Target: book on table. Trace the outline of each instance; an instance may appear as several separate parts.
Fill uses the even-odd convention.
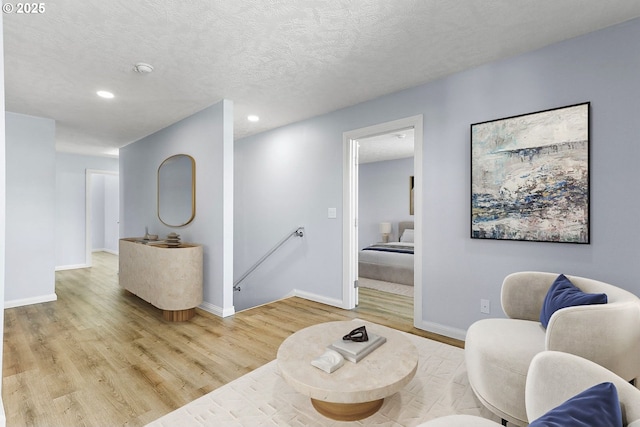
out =
[[[328,346],[327,348],[337,351],[347,360],[356,363],[363,359],[366,356],[386,342],[386,338],[378,335],[369,333],[369,341],[357,342],[346,340],[337,340]]]

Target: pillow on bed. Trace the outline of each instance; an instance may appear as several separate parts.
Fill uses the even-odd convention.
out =
[[[401,242],[413,243],[414,241],[414,230],[412,229],[405,229],[400,239]]]

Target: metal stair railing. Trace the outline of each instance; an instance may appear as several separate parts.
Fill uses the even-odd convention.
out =
[[[278,249],[287,241],[292,237],[304,237],[304,227],[298,227],[288,234],[269,251],[262,257],[251,267],[237,280],[234,282],[233,289],[235,291],[241,291],[239,284],[256,269],[272,254]]]

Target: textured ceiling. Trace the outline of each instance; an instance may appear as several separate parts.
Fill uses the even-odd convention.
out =
[[[47,0],[44,14],[4,14],[6,110],[55,119],[57,123],[56,148],[62,151],[103,154],[141,138],[225,98],[234,101],[235,137],[239,138],[411,87],[484,63],[537,48],[640,16],[639,0],[393,0],[227,0],[154,1],[148,0]],[[136,74],[131,68],[140,61],[152,64],[156,71],[147,75]],[[117,96],[111,100],[99,99],[94,93],[100,89],[110,90]],[[245,119],[248,114],[258,114],[262,120],[252,124]]]
[[[358,159],[358,163],[361,164],[412,157],[414,156],[414,129],[403,129],[392,132],[359,139]]]

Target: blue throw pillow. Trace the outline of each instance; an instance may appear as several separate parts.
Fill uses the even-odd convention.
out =
[[[595,294],[585,293],[571,283],[562,273],[556,279],[546,294],[540,314],[540,320],[544,328],[546,328],[553,313],[558,310],[567,307],[582,305],[599,304],[607,304],[607,295],[603,293]]]
[[[530,427],[623,427],[622,416],[617,390],[613,384],[609,382],[605,382],[594,386],[573,397],[557,407],[551,410],[529,424]]]

